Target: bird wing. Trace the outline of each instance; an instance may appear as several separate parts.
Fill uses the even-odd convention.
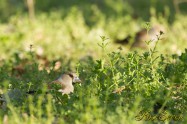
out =
[[[55,86],[59,86],[59,84],[61,88],[62,87],[62,83],[60,81],[56,80],[51,82],[48,84],[48,89],[51,89],[53,85],[54,86],[55,84]]]

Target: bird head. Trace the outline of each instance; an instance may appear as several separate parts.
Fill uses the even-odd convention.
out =
[[[71,72],[67,74],[72,78],[72,82],[75,83],[80,83],[81,81],[77,75],[76,73]]]

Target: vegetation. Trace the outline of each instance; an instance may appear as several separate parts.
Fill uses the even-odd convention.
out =
[[[35,15],[28,19],[26,2],[14,0],[2,0],[0,3],[0,10],[5,10],[7,11],[0,11],[1,22],[0,27],[0,95],[6,97],[6,102],[0,101],[0,122],[13,124],[38,123],[74,123],[78,124],[87,123],[123,123],[170,123],[174,122],[179,123],[187,123],[187,103],[187,49],[185,49],[187,45],[186,29],[187,25],[185,13],[187,9],[183,5],[179,6],[182,13],[175,13],[172,5],[169,0],[156,2],[154,1],[138,3],[134,0],[125,2],[121,0],[114,1],[110,0],[98,1],[76,1],[70,0],[66,2],[58,0],[51,1],[45,0],[38,0],[35,4]],[[47,83],[52,81],[61,74],[71,70],[76,71],[83,82],[81,86],[77,84],[75,86],[75,92],[69,95],[63,95],[55,91],[51,91],[46,94],[47,88]],[[147,49],[130,49],[133,41],[126,45],[115,44],[115,39],[122,39],[130,35],[134,36],[136,32],[144,28],[148,31],[155,25],[161,25],[165,28],[164,32],[160,31],[156,36],[156,44],[152,45],[152,40],[146,40]],[[36,89],[36,93],[30,95],[26,92]],[[12,6],[14,1],[17,6]]]

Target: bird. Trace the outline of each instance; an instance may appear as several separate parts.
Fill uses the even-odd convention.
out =
[[[80,83],[81,81],[77,75],[77,74],[73,72],[68,72],[70,73],[66,73],[59,76],[61,77],[59,77],[55,80],[51,82],[48,84],[48,88],[49,90],[52,89],[52,85],[60,85],[60,89],[58,89],[58,92],[62,93],[62,95],[67,94],[73,93],[74,92],[74,88],[73,84],[76,83]]]
[[[72,72],[67,72],[69,73],[64,73],[62,74],[56,79],[48,83],[47,84],[47,91],[44,93],[48,94],[50,90],[51,92],[52,90],[55,91],[57,90],[59,92],[63,94],[61,95],[67,94],[67,95],[74,92],[74,88],[73,84],[78,83],[80,83],[81,86],[81,83],[79,82],[82,82],[79,78],[76,73]],[[35,90],[30,90],[26,92],[26,94],[31,95],[39,92]]]
[[[126,38],[122,39],[118,39],[114,42],[116,43],[124,45],[129,44],[132,39],[133,42],[131,46],[131,49],[136,48],[146,49],[147,48],[147,44],[144,42],[147,41],[151,40],[153,44],[154,46],[154,44],[157,40],[157,36],[160,35],[160,32],[165,32],[165,30],[163,26],[161,25],[155,25],[151,28],[150,29],[150,30],[143,29],[137,32],[134,37],[129,35]]]
[[[69,95],[69,94],[74,92],[74,88],[73,84],[75,83],[79,83],[82,82],[79,78],[76,73],[72,72],[68,72],[70,73],[65,73],[61,75],[55,80],[47,84],[48,86],[48,90],[53,90],[53,85],[60,85],[60,89],[57,89],[58,92],[62,93],[62,95],[66,94]],[[28,95],[31,95],[37,93],[37,91],[30,91],[26,92],[26,93],[21,91],[21,90],[16,88],[16,89],[9,90],[8,92],[0,95],[0,108],[6,108],[6,103],[9,101],[13,101],[20,102],[24,100],[22,99]],[[47,93],[49,93],[48,91]]]

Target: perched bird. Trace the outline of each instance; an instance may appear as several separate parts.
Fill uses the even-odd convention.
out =
[[[147,48],[147,44],[144,42],[147,41],[151,40],[154,45],[155,41],[157,41],[157,36],[160,35],[160,32],[165,32],[165,30],[163,26],[159,25],[156,25],[154,26],[147,31],[146,29],[143,29],[136,33],[134,37],[130,36],[130,35],[123,39],[118,40],[114,41],[119,44],[126,45],[124,44],[129,44],[131,39],[133,40],[133,42],[131,46],[131,48],[138,48],[136,47],[140,48],[145,49]]]
[[[60,89],[58,89],[58,92],[61,92],[63,96],[63,94],[69,94],[74,92],[74,88],[73,83],[80,82],[81,82],[81,81],[78,76],[74,73],[70,72],[71,73],[62,74],[60,77],[53,81],[48,84],[48,90],[53,89],[53,84],[56,85],[54,84],[60,85]],[[19,104],[23,101],[24,98],[26,98],[27,94],[33,94],[37,92],[38,91],[33,91],[23,92],[19,89],[11,89],[13,90],[9,90],[8,92],[1,95],[0,96],[0,108],[6,108],[6,103],[9,101],[13,101]]]
[[[60,92],[63,94],[61,95],[65,94],[69,94],[74,92],[74,88],[73,84],[76,83],[80,83],[81,81],[77,75],[76,73],[70,72],[69,73],[65,73],[61,75],[55,80],[47,84],[48,91],[49,90],[57,90],[58,88],[58,92]],[[31,90],[25,93],[30,94],[34,94],[38,92],[39,91],[33,90]],[[48,93],[48,92],[49,91],[45,92]]]
[[[81,81],[77,75],[76,74],[76,73],[69,72],[71,73],[64,74],[63,73],[60,77],[48,84],[48,88],[51,89],[51,86],[54,84],[60,85],[61,88],[57,91],[60,92],[63,94],[69,94],[74,92],[74,88],[73,83],[81,82]]]

